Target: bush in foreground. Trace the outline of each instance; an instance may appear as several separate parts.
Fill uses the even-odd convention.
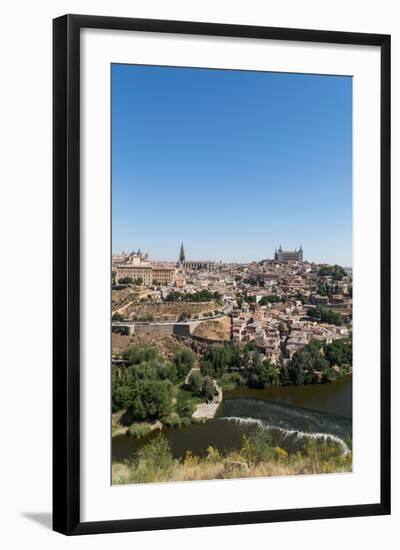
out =
[[[304,445],[304,450],[290,453],[282,447],[273,447],[268,433],[262,430],[257,430],[243,438],[242,448],[237,450],[224,453],[210,446],[205,457],[194,456],[191,452],[187,452],[185,458],[181,460],[174,459],[168,442],[161,434],[140,449],[131,463],[113,463],[113,484],[131,483],[240,478],[343,472],[350,472],[352,468],[352,452],[344,455],[341,448],[333,442],[319,443],[315,441],[310,441]],[[346,443],[351,447],[351,440]]]
[[[155,482],[171,478],[176,462],[172,456],[170,445],[166,438],[159,434],[156,438],[138,450],[134,462],[134,473],[133,478],[135,483]]]

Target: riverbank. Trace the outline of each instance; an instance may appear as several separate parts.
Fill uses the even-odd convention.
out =
[[[196,424],[205,422],[214,418],[223,400],[223,390],[215,383],[216,394],[210,401],[206,401],[193,404],[194,411],[190,417],[180,417],[177,413],[173,413],[164,418],[150,421],[135,421],[131,422],[127,425],[123,423],[123,418],[130,414],[125,410],[120,411],[112,415],[112,438],[123,435],[131,437],[135,439],[139,439],[149,434],[154,431],[160,431],[164,428],[180,428],[187,425],[191,422]]]
[[[352,468],[352,453],[343,454],[342,449],[334,442],[327,442],[319,443],[315,441],[308,442],[302,452],[289,453],[284,447],[273,447],[265,432],[257,431],[245,438],[239,450],[222,453],[210,445],[207,450],[207,455],[203,457],[195,456],[188,451],[183,459],[174,459],[172,455],[168,441],[161,435],[140,449],[134,458],[130,460],[114,462],[112,466],[112,484],[120,484],[172,481],[187,481],[295,475],[309,475],[313,474],[351,472]]]
[[[251,390],[247,388],[238,388],[232,391],[224,391],[223,399],[214,418],[206,421],[192,422],[179,428],[163,427],[161,434],[170,442],[174,459],[183,459],[188,451],[197,456],[203,457],[207,455],[207,449],[211,446],[224,453],[241,447],[243,436],[249,434],[260,421],[270,427],[274,425],[277,429],[270,431],[275,446],[285,446],[292,452],[298,451],[306,433],[321,434],[330,434],[341,439],[351,448],[352,432],[352,377],[348,377],[328,384],[271,388],[263,390]],[[157,436],[156,431],[142,437],[135,439],[126,435],[118,435],[113,438],[113,459],[119,462],[132,458],[138,450]],[[294,431],[304,435],[297,438],[289,434]]]
[[[223,392],[220,386],[213,380],[216,390],[216,394],[210,402],[204,402],[197,405],[195,410],[192,416],[192,421],[206,421],[212,419],[216,416],[217,411],[223,399]]]

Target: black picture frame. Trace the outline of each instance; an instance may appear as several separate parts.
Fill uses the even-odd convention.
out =
[[[69,535],[243,524],[380,515],[390,514],[390,35],[222,24],[79,15],[66,15],[53,20],[53,287],[53,530]],[[80,517],[80,30],[85,28],[108,29],[244,38],[249,38],[372,46],[381,47],[381,128],[380,143],[381,165],[380,169],[381,187],[381,266],[381,368],[380,372],[381,426],[380,458],[381,470],[381,493],[379,502],[358,505],[228,513],[91,522],[81,522]]]

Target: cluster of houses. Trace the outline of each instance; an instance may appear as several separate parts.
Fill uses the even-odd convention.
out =
[[[333,280],[325,264],[318,264],[302,261],[303,250],[292,252],[301,255],[301,261],[283,259],[278,249],[273,260],[246,263],[189,262],[185,260],[184,254],[172,277],[159,273],[161,266],[157,266],[158,285],[154,281],[155,274],[145,282],[153,300],[164,300],[173,289],[183,292],[194,292],[205,289],[221,294],[224,304],[224,310],[232,315],[232,342],[253,342],[274,364],[278,361],[283,351],[286,360],[291,358],[295,352],[312,340],[321,340],[329,343],[336,339],[346,337],[351,329],[352,300],[351,293],[352,278],[349,274]],[[341,314],[344,322],[341,326],[318,322],[308,316],[307,312],[310,307],[321,307],[335,310]],[[137,254],[126,262],[126,258],[115,258],[115,265],[121,270],[131,266],[137,269],[147,267],[148,257]],[[269,297],[278,297],[279,301],[270,300]],[[329,292],[323,292],[325,288],[330,288]]]
[[[272,363],[277,363],[282,351],[285,358],[291,359],[294,353],[312,340],[318,340],[330,343],[336,339],[343,338],[349,335],[349,329],[347,325],[338,326],[326,323],[320,323],[307,317],[307,308],[300,301],[296,300],[292,302],[271,304],[263,306],[245,304],[243,308],[236,308],[232,310],[232,341],[237,342],[253,342]]]

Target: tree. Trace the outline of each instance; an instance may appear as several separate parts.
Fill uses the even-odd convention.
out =
[[[133,281],[132,277],[121,277],[118,282],[121,284],[133,284],[134,281]]]
[[[283,298],[276,295],[269,295],[267,296],[263,296],[259,301],[259,305],[264,306],[262,305],[266,305],[270,303],[274,303],[281,302]]]
[[[348,294],[351,298],[352,296],[353,288],[351,284],[348,288]]]
[[[120,322],[124,320],[123,316],[119,313],[117,312],[112,315],[112,321]]]
[[[343,364],[352,365],[352,341],[350,337],[345,339],[341,339],[335,340],[330,344],[325,344],[324,349],[324,353],[326,358],[331,366],[340,366]]]
[[[222,296],[218,291],[211,292],[204,288],[203,290],[192,293],[184,293],[177,291],[172,291],[166,296],[166,301],[171,302],[181,301],[190,302],[207,302],[212,301],[221,302]]]
[[[190,389],[193,393],[194,394],[198,396],[202,395],[202,392],[204,379],[202,375],[199,372],[195,371],[196,372],[192,372],[189,378],[189,387]]]
[[[145,362],[153,360],[158,359],[158,353],[156,349],[151,345],[139,344],[133,344],[124,354],[124,359],[127,360],[129,365],[139,364]]]
[[[271,387],[275,387],[280,385],[280,377],[279,370],[276,366],[272,365],[270,361],[260,361],[257,357],[256,363],[253,367],[253,371],[249,379],[249,383],[250,387],[259,388],[261,389]]]
[[[212,399],[215,394],[215,387],[212,379],[208,376],[206,376],[203,381],[202,388],[202,393],[206,399],[207,400],[212,400]]]
[[[284,333],[285,335],[287,331],[287,327],[284,323],[280,321],[278,326],[278,330],[280,334],[281,338]]]
[[[144,380],[143,383],[141,395],[141,399],[147,416],[157,418],[170,414],[172,410],[172,384],[168,381]]]
[[[160,369],[159,374],[159,376],[161,380],[170,380],[173,384],[177,384],[182,378],[182,377],[178,375],[178,370],[175,364],[167,363]]]
[[[343,277],[346,277],[347,275],[346,271],[340,266],[336,264],[332,266],[324,266],[320,268],[318,272],[318,276],[323,277],[331,277],[334,281],[339,281],[343,279]]]
[[[140,396],[138,395],[131,403],[129,408],[134,418],[141,420],[145,419],[147,415],[147,412],[144,406]]]
[[[337,378],[337,374],[335,370],[329,366],[328,362],[324,369],[323,367],[322,374],[322,382],[331,382],[336,380]]]
[[[343,324],[342,316],[336,311],[318,306],[314,308],[310,308],[306,311],[308,316],[321,322],[332,324],[339,326]]]
[[[281,367],[280,371],[279,372],[280,384],[283,385],[289,385],[291,381],[289,368],[285,367]]]
[[[177,371],[177,375],[180,380],[184,379],[193,367],[195,363],[196,357],[194,353],[190,350],[186,349],[177,352],[174,357],[173,362],[175,366]]]
[[[301,364],[295,364],[290,367],[289,371],[290,379],[294,385],[300,385],[304,383],[305,379],[304,370]]]
[[[188,312],[184,312],[180,314],[178,318],[178,322],[185,322],[189,319],[191,318],[191,314]]]

